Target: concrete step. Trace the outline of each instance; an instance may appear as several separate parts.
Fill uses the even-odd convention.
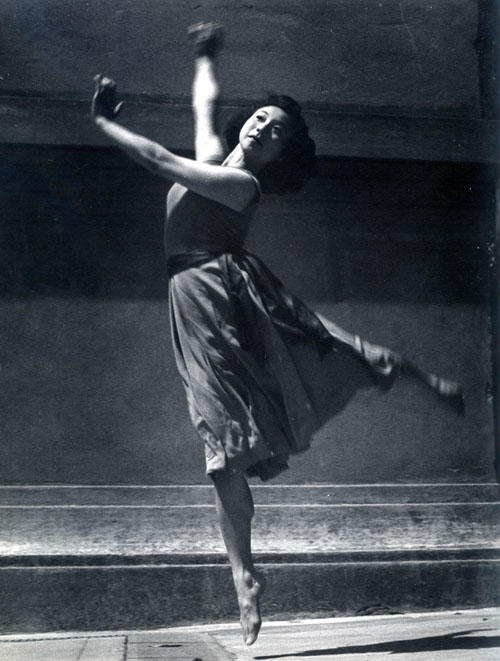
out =
[[[229,566],[221,559],[182,556],[163,563],[157,558],[152,562],[122,563],[98,565],[82,557],[79,564],[61,562],[54,566],[31,566],[22,562],[0,568],[0,631],[4,633],[18,632],[110,629],[162,627],[183,624],[237,620],[238,614]],[[296,557],[276,556],[257,557],[257,565],[266,575],[268,584],[263,603],[264,617],[312,614],[330,616],[372,612],[383,613],[499,606],[498,586],[500,553],[473,553],[442,552],[433,557],[422,552],[403,555],[367,554],[363,556]]]
[[[477,482],[473,483],[363,484],[310,484],[304,485],[284,484],[274,485],[251,484],[255,504],[345,504],[477,502],[495,502],[500,500],[500,485],[495,482]],[[177,485],[33,485],[0,485],[0,506],[17,505],[65,505],[86,506],[123,505],[136,506],[213,504],[213,487],[209,485]]]
[[[151,488],[11,487],[1,489],[0,590],[0,632],[149,627],[237,618],[237,608],[228,567],[216,523],[211,489],[203,486],[176,486]],[[256,506],[254,545],[257,562],[269,578],[265,604],[268,613],[302,613],[349,614],[371,608],[401,611],[492,606],[499,603],[498,581],[500,561],[498,484],[478,485],[401,485],[333,487],[329,485],[254,487]]]
[[[257,506],[253,530],[253,544],[255,552],[310,552],[344,550],[419,548],[493,547],[498,543],[500,524],[500,503],[455,504],[292,506]],[[167,553],[220,552],[224,550],[217,524],[215,510],[212,506],[200,506],[145,508],[107,506],[103,508],[71,507],[30,507],[3,509],[1,515],[3,533],[0,546],[0,555],[119,554],[157,554]]]
[[[470,485],[462,494],[458,488],[397,487],[376,489],[315,487],[294,487],[254,488],[256,507],[253,536],[255,552],[294,553],[363,550],[475,547],[482,548],[495,547],[500,537],[500,500],[494,486],[480,485],[476,492]],[[224,552],[217,524],[211,488],[187,487],[132,489],[69,489],[64,487],[45,489],[2,488],[0,555],[88,555],[118,554],[123,555],[210,552]]]

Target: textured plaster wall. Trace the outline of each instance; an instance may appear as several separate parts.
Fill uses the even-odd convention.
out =
[[[195,483],[203,481],[202,450],[188,420],[183,391],[173,362],[168,325],[167,285],[162,248],[163,204],[167,185],[108,149],[2,148],[0,319],[0,482],[5,483]],[[412,384],[402,384],[387,395],[365,393],[321,432],[310,453],[296,459],[282,481],[342,483],[425,481],[447,482],[491,479],[493,469],[489,312],[489,245],[493,224],[491,178],[488,169],[463,165],[334,160],[321,163],[321,175],[295,198],[270,197],[252,233],[251,246],[296,293],[347,328],[406,353],[425,367],[464,383],[468,415],[461,419]]]
[[[141,2],[134,0],[85,0],[2,0],[2,62],[0,74],[0,95],[20,91],[52,96],[65,95],[88,96],[93,75],[100,70],[116,78],[124,94],[170,97],[186,100],[190,93],[191,57],[185,34],[187,25],[207,18],[223,22],[227,30],[227,47],[221,59],[220,73],[226,99],[256,99],[272,88],[296,96],[301,102],[343,109],[361,109],[410,115],[479,116],[479,86],[475,41],[477,34],[477,3],[473,0],[272,0],[243,2],[152,0]]]

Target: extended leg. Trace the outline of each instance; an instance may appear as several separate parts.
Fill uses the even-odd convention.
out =
[[[239,605],[244,639],[247,645],[251,645],[257,638],[261,624],[261,619],[259,607],[259,599],[265,587],[264,577],[255,571],[251,553],[251,521],[254,511],[252,495],[245,477],[242,473],[220,474],[213,479],[216,489],[216,506],[220,528],[228,554]]]

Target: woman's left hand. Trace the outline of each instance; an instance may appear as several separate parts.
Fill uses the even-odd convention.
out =
[[[99,117],[103,117],[110,120],[115,120],[120,112],[123,102],[116,103],[116,83],[111,79],[98,73],[94,78],[95,85],[96,85],[91,107],[91,117],[95,120]]]

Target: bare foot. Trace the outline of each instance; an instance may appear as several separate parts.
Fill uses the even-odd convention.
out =
[[[248,572],[246,572],[242,580],[238,582],[237,587],[238,600],[240,609],[240,621],[243,633],[243,637],[247,646],[252,645],[257,639],[261,626],[260,603],[260,598],[265,588],[266,582],[264,575],[255,571],[253,575]]]

